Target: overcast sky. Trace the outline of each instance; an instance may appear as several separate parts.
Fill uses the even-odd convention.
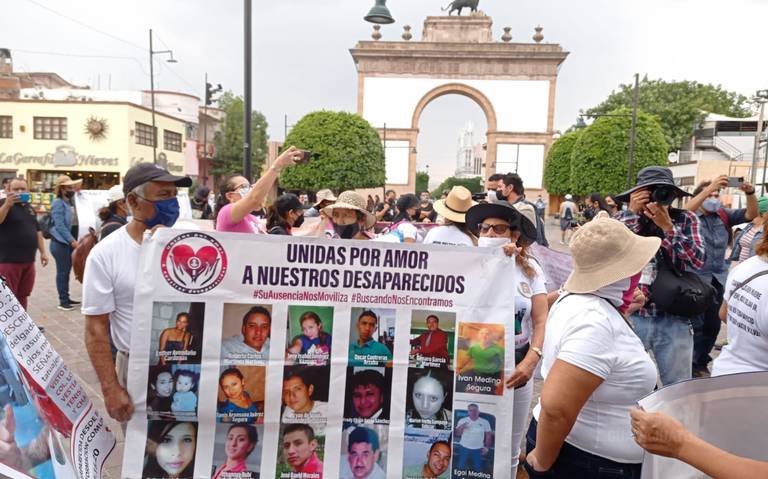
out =
[[[634,72],[668,80],[692,80],[717,84],[749,96],[759,89],[768,87],[768,66],[765,30],[768,23],[768,0],[480,0],[480,8],[494,20],[494,38],[500,38],[504,26],[512,27],[513,41],[529,42],[537,23],[544,27],[545,42],[559,43],[571,54],[561,68],[557,92],[556,129],[565,129],[573,123],[579,110],[599,104],[618,84],[631,82]],[[202,94],[205,71],[211,80],[241,95],[243,87],[242,0],[141,0],[125,1],[63,0],[0,0],[0,47],[11,48],[16,71],[55,71],[72,83],[112,89],[149,89],[148,28],[156,32],[157,49],[171,48],[179,63],[156,62],[156,88]],[[292,123],[308,112],[319,109],[356,111],[356,70],[348,50],[359,40],[370,39],[371,25],[361,19],[375,2],[371,0],[253,0],[253,106],[267,115],[270,137],[282,140],[284,114]],[[448,96],[436,100],[426,108],[420,123],[419,165],[429,164],[433,177],[450,175],[455,167],[455,151],[459,129],[469,120],[475,122],[479,142],[487,126],[481,108],[465,97]],[[399,40],[404,24],[413,26],[414,40],[420,39],[424,17],[442,14],[440,9],[448,0],[388,0],[388,5],[397,23],[382,28],[383,40]],[[93,56],[85,57],[54,55],[50,53]]]

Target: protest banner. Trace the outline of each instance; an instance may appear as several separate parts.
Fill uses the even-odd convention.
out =
[[[22,307],[4,282],[0,279],[0,476],[16,478],[65,479],[98,479],[101,475],[102,467],[114,448],[116,440],[75,377]]]
[[[573,269],[573,259],[571,255],[567,253],[557,251],[534,243],[531,246],[532,253],[542,267],[545,274],[546,282],[546,287],[549,292],[557,290],[562,287],[570,275]]]
[[[677,419],[690,431],[704,440],[724,450],[740,456],[763,461],[768,461],[768,418],[763,412],[768,401],[768,371],[725,375],[703,379],[683,381],[660,389],[640,400],[639,405],[649,412],[663,412]],[[669,478],[690,479],[708,477],[680,460],[645,453],[641,479],[656,479]]]
[[[510,471],[510,443],[514,391],[503,386],[503,379],[514,369],[514,284],[512,261],[501,250],[236,234],[161,229],[144,241],[137,280],[128,385],[136,410],[128,426],[122,476],[130,479],[162,477],[320,479],[360,477],[379,478],[422,477],[430,451],[440,454],[432,466],[439,477],[508,478]]]

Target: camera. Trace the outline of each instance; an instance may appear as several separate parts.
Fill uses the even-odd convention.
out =
[[[677,197],[678,193],[676,188],[672,187],[662,186],[658,186],[651,191],[651,201],[661,205],[668,206],[672,204]]]

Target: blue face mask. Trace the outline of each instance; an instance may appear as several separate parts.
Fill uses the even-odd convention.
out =
[[[176,222],[180,213],[180,209],[178,201],[176,197],[175,197],[155,202],[148,200],[144,200],[153,204],[155,208],[155,215],[150,219],[142,221],[148,228],[152,228],[158,225],[169,227],[173,226]]]
[[[713,213],[717,212],[721,208],[722,204],[719,199],[715,198],[708,198],[702,202],[702,207],[706,212]]]

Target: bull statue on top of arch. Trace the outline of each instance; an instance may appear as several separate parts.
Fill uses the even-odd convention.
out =
[[[454,0],[445,7],[440,10],[444,11],[449,10],[449,17],[454,11],[458,11],[458,15],[461,15],[463,8],[469,8],[473,13],[477,11],[479,0]]]

